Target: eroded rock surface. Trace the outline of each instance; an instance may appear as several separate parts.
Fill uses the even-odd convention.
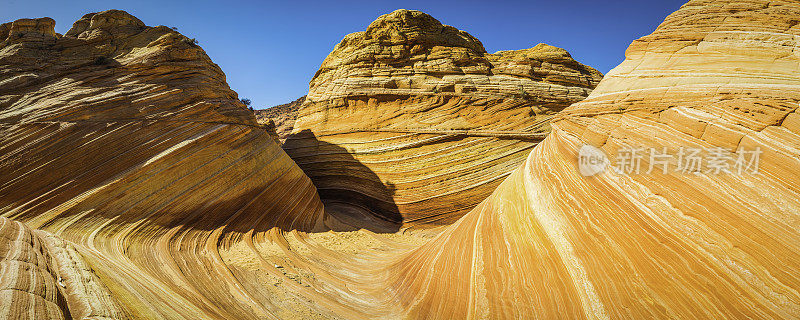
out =
[[[544,44],[528,49],[488,54],[479,41],[468,33],[442,24],[431,16],[418,11],[398,10],[378,18],[365,31],[347,35],[333,50],[312,80],[306,101],[300,109],[293,133],[284,145],[284,149],[313,180],[329,211],[357,226],[382,224],[389,225],[439,225],[452,223],[486,197],[508,173],[524,161],[524,157],[549,131],[549,119],[565,107],[586,97],[602,76],[599,72],[574,60],[565,50]]]
[[[5,319],[66,319],[68,315],[64,295],[58,283],[59,279],[56,266],[52,265],[51,260],[39,237],[29,228],[20,223],[4,218],[0,218],[0,316]]]
[[[73,246],[56,236],[42,230],[33,230],[19,222],[0,217],[0,317],[4,319],[127,319],[127,316],[105,286],[94,274],[92,270]]]
[[[300,105],[305,101],[306,96],[303,96],[292,102],[271,107],[266,109],[256,110],[254,112],[257,122],[274,131],[279,141],[283,143],[291,132],[294,126],[294,125]]]

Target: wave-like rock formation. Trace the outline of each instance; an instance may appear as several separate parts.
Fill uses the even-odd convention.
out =
[[[283,148],[313,180],[328,210],[353,225],[360,226],[438,225],[452,223],[489,195],[508,173],[523,162],[526,155],[549,131],[549,121],[553,115],[567,106],[585,98],[603,76],[599,72],[574,60],[565,50],[544,44],[528,49],[488,54],[479,40],[464,31],[444,25],[429,15],[418,11],[398,10],[378,18],[365,31],[347,35],[333,50],[312,80],[306,101],[300,109],[293,132]]]
[[[5,319],[126,319],[127,317],[109,291],[94,274],[92,270],[72,245],[45,231],[33,230],[19,222],[0,217],[0,318]]]
[[[607,75],[587,99],[564,110],[554,119],[552,133],[530,153],[527,159],[487,200],[429,243],[404,255],[390,269],[391,288],[410,318],[443,318],[696,319],[795,319],[800,317],[800,146],[797,105],[800,100],[800,24],[800,5],[795,1],[726,1],[692,0],[670,16],[653,33],[634,42],[627,51],[625,61]],[[611,167],[624,162],[626,152],[636,148],[652,149],[674,155],[673,159],[642,157],[639,175],[635,170],[590,170],[583,176],[578,165],[582,155],[607,156]],[[703,156],[702,170],[676,171],[682,146],[728,155],[729,172],[716,171],[722,157]],[[737,170],[737,159],[742,154],[748,163],[761,150],[758,166]],[[652,163],[657,170],[646,172]]]
[[[322,204],[312,183],[269,136],[226,84],[224,74],[194,41],[164,26],[148,27],[138,19],[122,11],[115,10],[85,15],[64,35],[54,33],[54,21],[48,18],[20,20],[0,25],[0,215],[49,231],[75,244],[115,295],[125,301],[128,314],[141,318],[223,318],[236,314],[253,319],[260,313],[240,304],[246,295],[229,293],[241,286],[220,261],[217,245],[230,238],[261,237],[270,229],[313,231],[326,229]],[[10,264],[34,276],[27,277],[9,268],[2,281],[39,281],[22,290],[33,295],[4,291],[3,307],[10,302],[16,318],[56,316],[61,306],[43,265],[38,271],[29,265]],[[35,313],[16,310],[35,303]],[[30,259],[38,244],[28,249]]]
[[[305,100],[307,96],[303,96],[291,102],[271,107],[266,109],[254,110],[254,112],[257,122],[274,131],[279,141],[284,142],[293,129],[299,108]]]
[[[1,74],[25,75],[13,91],[2,91],[2,114],[20,116],[3,124],[0,212],[41,230],[33,231],[10,219],[0,219],[0,312],[31,319],[94,316],[145,319],[328,319],[554,319],[800,319],[800,168],[800,58],[798,50],[800,5],[793,1],[727,1],[693,0],[668,17],[653,33],[631,44],[624,62],[610,73],[587,98],[555,116],[551,132],[488,198],[450,226],[381,235],[367,231],[323,232],[318,221],[335,225],[323,212],[310,183],[244,110],[224,84],[205,86],[221,78],[201,75],[216,69],[209,63],[179,72],[183,81],[200,81],[184,89],[179,82],[163,84],[183,90],[183,94],[220,94],[222,98],[193,100],[212,103],[192,116],[202,119],[221,107],[222,121],[191,121],[162,100],[145,106],[166,112],[154,121],[91,123],[92,113],[71,101],[77,101],[107,117],[136,111],[111,107],[116,103],[145,107],[114,93],[123,89],[138,98],[149,96],[143,86],[174,75],[145,76],[155,67],[109,72],[125,86],[101,86],[112,78],[84,70],[89,76],[50,76],[57,59],[17,73],[14,61],[28,61],[40,55],[13,56],[26,50],[66,50],[57,45],[62,37],[39,31],[48,20],[19,22],[23,41],[0,48]],[[679,155],[692,147],[718,154],[713,162],[703,157],[702,170],[676,170]],[[118,12],[104,12],[75,26],[114,25],[133,18]],[[121,51],[132,54],[183,48],[182,42],[141,42],[145,46]],[[671,159],[632,156],[638,147],[676,155]],[[736,170],[738,155],[759,155],[757,167]],[[643,170],[610,170],[623,159],[637,160]],[[149,60],[112,57],[122,69]],[[30,119],[77,116],[65,124]],[[589,155],[596,158],[587,169],[578,164]],[[153,28],[124,28],[145,36]],[[94,60],[77,53],[65,61]],[[726,158],[731,167],[715,171]],[[158,64],[178,68],[172,59]],[[180,36],[164,28],[161,36]]]

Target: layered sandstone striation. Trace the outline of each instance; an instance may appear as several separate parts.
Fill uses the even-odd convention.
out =
[[[365,31],[347,35],[326,58],[310,83],[308,102],[316,102],[361,96],[371,97],[384,96],[408,97],[422,94],[445,93],[457,94],[471,92],[473,97],[496,98],[518,97],[523,94],[553,99],[556,103],[569,99],[580,101],[594,87],[602,76],[599,72],[574,60],[565,50],[544,44],[540,44],[530,49],[511,51],[501,51],[495,54],[488,54],[480,41],[466,32],[443,24],[431,16],[419,11],[401,9],[380,17],[370,24]]]
[[[200,319],[483,319],[559,318],[582,319],[795,319],[800,317],[800,233],[797,228],[800,211],[800,115],[800,56],[796,56],[800,7],[793,1],[725,1],[693,0],[668,17],[654,33],[633,42],[622,64],[607,75],[587,99],[565,109],[554,118],[551,131],[482,203],[449,226],[382,235],[368,231],[332,232],[317,223],[342,228],[323,212],[310,184],[233,96],[212,101],[221,105],[223,121],[204,121],[215,109],[211,105],[187,119],[180,116],[191,108],[152,98],[151,110],[169,110],[150,121],[121,120],[111,104],[142,106],[124,98],[148,96],[144,86],[173,74],[138,77],[153,67],[112,72],[123,87],[101,85],[111,78],[83,70],[92,77],[48,76],[60,59],[20,73],[10,61],[27,61],[38,55],[13,56],[26,50],[57,50],[44,32],[20,37],[28,40],[0,48],[1,81],[28,74],[12,92],[2,87],[3,116],[15,115],[3,124],[0,182],[0,213],[31,226],[0,217],[0,312],[13,318],[87,318]],[[581,148],[590,148],[616,166],[625,148],[654,148],[675,155],[683,148],[725,151],[761,151],[757,171],[712,172],[708,160],[698,172],[677,171],[677,156],[649,172],[650,156],[639,158],[642,172],[596,171],[585,177],[578,166]],[[215,67],[192,60],[194,67],[164,85],[170,87],[204,78],[191,87],[204,93],[225,95],[228,86],[204,86],[212,79],[197,75]],[[337,162],[355,163],[331,143],[316,142],[320,151],[338,155]],[[92,106],[109,121],[95,122],[79,105]],[[166,41],[158,51],[183,44]],[[173,60],[163,60],[158,64],[176,68]],[[367,169],[358,178],[375,179]],[[44,100],[41,106],[13,113]],[[69,59],[94,60],[79,54]],[[114,94],[126,86],[127,95]]]
[[[274,131],[279,141],[284,142],[293,129],[295,121],[297,117],[298,110],[305,100],[307,96],[303,96],[291,102],[271,107],[266,109],[254,110],[254,112],[257,122]]]
[[[33,230],[19,222],[0,217],[0,315],[6,319],[127,319],[126,315],[107,289],[94,274],[92,270],[73,246],[61,239],[45,231]]]
[[[29,228],[17,222],[4,218],[0,218],[0,314],[5,319],[67,319],[65,298],[58,281],[57,267],[53,266],[41,239]]]
[[[56,234],[75,245],[113,295],[123,302],[128,315],[140,318],[263,318],[264,310],[241,304],[241,299],[229,292],[239,285],[220,258],[216,247],[221,243],[231,244],[285,230],[326,231],[322,205],[313,185],[239,101],[237,95],[228,86],[221,70],[194,41],[165,26],[150,27],[123,11],[113,10],[85,15],[64,35],[55,34],[52,18],[20,20],[2,25],[0,35],[0,215]],[[7,291],[3,304],[13,309],[36,305],[34,317],[55,316],[66,307],[58,301],[52,282],[31,284],[26,294]],[[71,315],[93,314],[93,301],[71,293],[66,297]],[[3,281],[39,280],[11,271],[3,275]],[[67,289],[80,287],[70,277],[62,276]],[[40,272],[25,266],[26,272]],[[49,281],[44,273],[40,281]]]
[[[800,133],[796,122],[800,95],[800,27],[797,23],[800,7],[796,1],[722,1],[692,0],[670,16],[653,33],[634,42],[627,51],[625,61],[606,76],[588,98],[564,110],[554,119],[552,133],[530,153],[527,159],[488,199],[428,244],[410,252],[391,266],[388,276],[405,312],[410,318],[548,318],[597,319],[640,318],[791,319],[800,317],[800,219]],[[665,164],[640,153],[642,172],[606,170],[588,178],[579,173],[579,150],[586,145],[596,147],[614,166],[623,161],[626,150],[652,148],[675,156]],[[699,172],[677,170],[680,148],[747,152],[761,150],[757,173],[750,169],[738,173],[735,153],[727,160],[729,172],[711,170],[720,163],[705,154]],[[649,164],[655,164],[657,169],[648,173]]]
[[[378,18],[364,31],[348,35],[333,49],[311,81],[309,93],[298,114],[293,133],[284,145],[284,149],[313,180],[329,211],[361,227],[360,221],[370,221],[368,225],[383,224],[388,226],[437,225],[452,223],[489,194],[511,170],[523,162],[525,156],[550,130],[548,122],[555,113],[587,96],[602,77],[599,72],[574,60],[565,50],[544,44],[528,49],[487,54],[481,42],[466,32],[442,24],[431,16],[418,11],[398,10]]]

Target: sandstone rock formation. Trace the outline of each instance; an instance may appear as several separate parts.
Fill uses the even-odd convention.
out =
[[[726,1],[692,0],[670,16],[653,33],[634,42],[627,51],[625,61],[606,76],[588,98],[564,110],[554,120],[552,133],[530,153],[527,160],[484,202],[435,239],[395,262],[388,276],[405,312],[411,318],[473,318],[668,319],[792,319],[800,317],[800,219],[800,131],[797,124],[800,95],[800,25],[800,7],[796,1]],[[625,147],[665,150],[674,156],[665,175],[660,160],[643,155],[640,174],[608,170],[588,178],[579,174],[579,151],[583,145],[595,146],[618,165]],[[703,157],[703,169],[697,173],[676,171],[680,147],[730,151],[762,151],[757,173],[735,171],[736,153],[728,161],[730,173],[710,171],[713,158]],[[658,160],[657,169],[647,174],[647,167]]]
[[[254,112],[257,122],[269,128],[273,128],[277,136],[281,143],[285,141],[287,136],[292,132],[300,105],[302,105],[307,96],[303,96],[292,102],[271,107],[266,109],[254,110]]]
[[[272,229],[313,231],[326,230],[322,205],[311,182],[268,135],[225,82],[225,75],[193,41],[165,26],[149,27],[125,12],[113,10],[85,15],[64,36],[54,33],[52,18],[20,20],[0,26],[0,173],[0,215],[52,232],[76,244],[113,293],[124,301],[129,315],[141,318],[223,318],[234,313],[252,319],[264,314],[239,304],[239,299],[218,288],[239,286],[219,257],[216,245],[231,237],[239,241],[260,236]],[[24,288],[30,295],[6,291],[3,305],[36,319],[46,316],[57,317],[64,306],[44,273],[41,281]],[[2,281],[28,281],[23,272],[17,280],[9,268]],[[36,303],[35,314],[16,310]],[[94,308],[70,306],[69,312]],[[25,253],[31,259],[35,258],[30,248]],[[25,272],[40,272],[24,266]]]
[[[126,319],[127,317],[109,291],[99,280],[75,248],[61,239],[45,231],[33,230],[18,222],[0,216],[0,318],[7,319]]]
[[[25,61],[78,46],[56,46],[69,36],[52,39],[35,27],[46,22],[23,22],[22,41],[0,47],[0,80],[18,85],[1,88],[0,212],[41,230],[33,230],[9,219],[0,218],[0,314],[15,318],[258,319],[342,319],[531,319],[535,318],[602,319],[795,319],[800,317],[800,195],[800,115],[800,58],[798,51],[800,5],[793,1],[730,1],[693,0],[668,17],[654,33],[633,42],[623,63],[612,71],[587,98],[556,115],[551,132],[487,199],[450,226],[382,235],[363,230],[348,232],[316,232],[319,219],[334,226],[335,221],[325,216],[309,182],[274,144],[218,78],[204,53],[186,63],[190,70],[169,58],[158,63],[173,72],[147,77],[148,68],[135,67],[154,56],[125,59],[113,70],[82,64],[80,73],[54,73],[62,63],[94,60],[83,53],[37,64]],[[590,148],[616,162],[630,148],[653,148],[676,155],[681,147],[723,151],[761,150],[758,172],[677,171],[677,156],[651,172],[599,171],[591,177],[580,174],[580,149]],[[147,49],[122,50],[128,55],[178,50],[184,42],[142,42]],[[143,107],[127,98],[148,100],[151,120],[124,120],[125,106]],[[206,103],[189,118],[180,118],[194,109],[171,104],[186,94]],[[154,83],[183,90],[164,100],[149,95]],[[135,21],[121,12],[105,12],[88,20],[109,21]],[[94,121],[88,106],[114,121]],[[655,162],[649,156],[638,158],[643,169]],[[134,36],[111,37],[117,46]],[[326,152],[342,147],[320,144]],[[174,71],[183,81],[169,81]],[[108,14],[126,19],[99,19]],[[36,56],[31,50],[53,50]],[[215,114],[220,121],[204,121]]]
[[[549,131],[549,119],[563,108],[586,97],[602,76],[599,72],[575,61],[565,50],[542,44],[530,49],[487,54],[480,41],[463,31],[442,24],[432,17],[419,11],[399,10],[378,18],[365,31],[347,35],[324,61],[311,82],[308,97],[300,109],[292,135],[284,145],[284,149],[313,180],[328,210],[355,226],[396,225],[438,225],[452,223],[486,197],[508,173],[524,161],[525,156]]]

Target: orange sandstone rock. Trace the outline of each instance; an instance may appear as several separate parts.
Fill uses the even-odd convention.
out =
[[[14,287],[0,306],[3,313],[16,308],[15,301],[35,306],[35,316],[57,318],[66,310],[86,310],[91,303],[69,304],[114,298],[128,317],[144,319],[370,318],[481,319],[559,318],[582,319],[700,318],[705,319],[794,319],[800,317],[800,233],[796,228],[800,214],[800,153],[798,119],[800,57],[796,56],[800,7],[794,1],[692,1],[670,16],[654,33],[633,43],[624,62],[604,79],[588,98],[556,114],[551,131],[481,204],[449,226],[382,235],[363,230],[348,232],[315,232],[318,220],[343,229],[324,215],[308,179],[282,154],[262,130],[224,86],[179,87],[169,75],[214,81],[195,72],[216,74],[210,65],[191,60],[204,67],[149,76],[142,67],[106,75],[85,64],[86,78],[14,67],[10,61],[29,61],[23,50],[47,50],[43,42],[21,42],[0,48],[4,84],[0,96],[3,123],[0,193],[2,213],[54,234],[46,235],[2,218],[0,248],[11,248],[2,260],[2,283]],[[625,146],[637,148],[666,147],[670,153],[681,147],[762,151],[758,173],[731,174],[667,172],[620,174],[609,169],[587,178],[579,172],[580,149],[590,146],[612,159]],[[342,210],[357,204],[382,205],[358,195],[373,191],[371,183],[384,185],[379,172],[355,166],[354,146],[317,140],[307,151],[306,168],[322,153],[338,166],[313,168],[343,180],[340,188],[359,188],[347,198],[327,198]],[[54,263],[59,241],[73,246],[92,273],[109,294],[70,300],[68,291],[93,292],[77,285],[55,290],[62,263]],[[413,96],[407,101],[349,101],[341,107],[397,108],[427,103],[426,97]],[[160,100],[143,86],[161,81],[183,90]],[[155,120],[125,123],[123,115],[139,114],[113,105],[122,100]],[[458,111],[457,102],[478,99],[464,94],[430,98]],[[445,128],[431,120],[429,127],[456,135],[477,134],[469,128]],[[397,145],[371,145],[367,155],[405,150]],[[515,140],[521,133],[496,130],[476,133]],[[212,101],[189,108],[169,103],[188,95],[190,101]],[[476,49],[470,38],[447,30],[462,47]],[[9,260],[33,262],[39,269],[6,267]],[[90,123],[93,114],[81,106],[90,106],[108,122]],[[507,72],[532,75],[518,62]],[[159,64],[176,69],[182,64],[163,59]],[[414,123],[413,117],[398,113],[404,124]],[[113,78],[127,86],[105,86]],[[403,145],[421,145],[417,140],[406,138]],[[385,39],[403,38],[387,31]],[[477,156],[498,150],[485,147]],[[164,50],[178,44],[163,41]],[[131,57],[129,63],[152,59]],[[192,117],[182,114],[199,107]],[[376,130],[370,139],[383,139]],[[330,126],[349,125],[328,120]],[[468,147],[464,141],[451,149]]]
[[[800,318],[800,232],[797,227],[800,210],[800,140],[793,119],[800,101],[800,57],[796,54],[800,32],[796,25],[800,10],[796,1],[716,1],[692,0],[670,16],[652,34],[635,41],[627,51],[626,60],[607,75],[585,101],[574,104],[556,116],[551,134],[530,153],[524,165],[507,178],[490,197],[435,239],[394,262],[388,276],[406,314],[413,318],[502,318],[641,319],[645,318],[784,319]],[[621,174],[610,170],[587,178],[578,169],[581,146],[596,145],[612,160],[625,145],[636,148],[666,147],[674,155],[680,147],[762,150],[758,172],[718,174],[704,170],[698,174],[675,171],[677,159],[672,159],[668,173]],[[645,170],[652,160],[646,155],[640,162]]]
[[[0,41],[0,214],[35,228],[53,232],[75,245],[130,316],[141,318],[256,318],[265,316],[265,311],[241,304],[242,298],[229,293],[239,283],[218,257],[217,244],[239,242],[283,230],[327,231],[322,205],[312,183],[259,124],[226,83],[224,74],[192,40],[166,27],[149,27],[125,12],[114,10],[84,15],[65,36],[54,35],[52,18],[24,20],[3,24]],[[95,314],[91,300],[76,298],[75,304],[61,305],[51,284],[32,284],[25,295],[8,290],[2,306],[13,311],[36,303],[34,318],[55,316],[66,309],[74,316]],[[3,275],[3,281],[46,280],[44,276],[30,278],[20,273]]]
[[[464,31],[444,25],[429,15],[418,11],[398,10],[378,18],[365,31],[347,35],[333,50],[312,80],[307,98],[298,113],[293,132],[283,147],[315,183],[330,212],[354,226],[373,228],[378,224],[390,229],[402,226],[450,224],[471,209],[491,192],[509,172],[523,162],[525,156],[549,131],[549,119],[563,108],[586,97],[602,76],[599,72],[574,60],[565,50],[544,44],[529,49],[488,54],[478,40]]]

